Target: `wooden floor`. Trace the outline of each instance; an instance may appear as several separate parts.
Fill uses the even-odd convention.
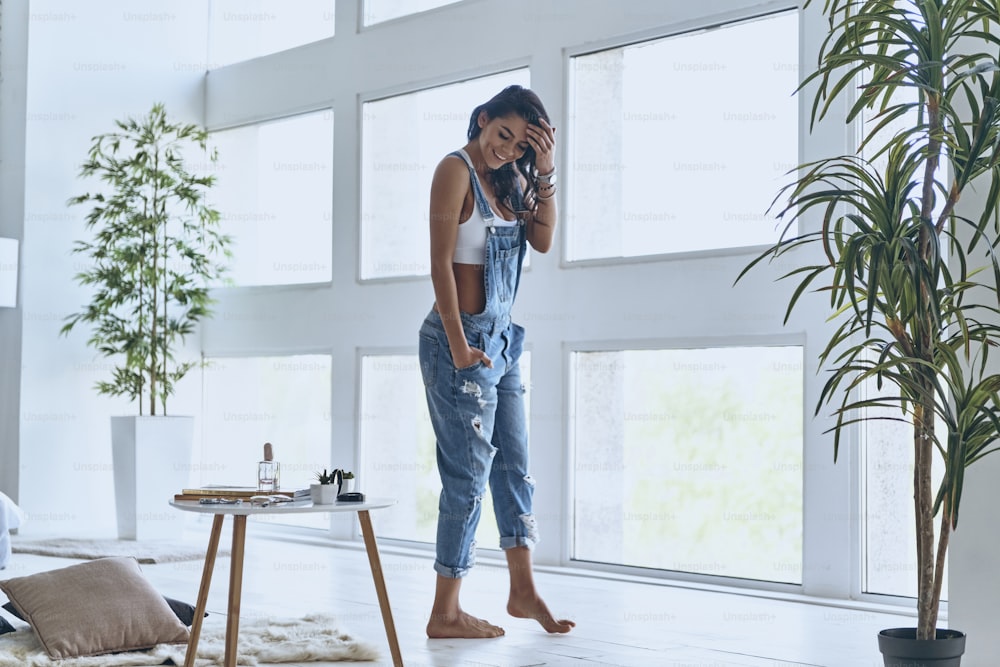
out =
[[[412,666],[457,667],[595,666],[650,667],[786,667],[794,665],[818,665],[834,667],[875,667],[882,664],[874,636],[881,628],[912,625],[912,619],[882,610],[850,609],[792,601],[597,576],[545,571],[537,572],[539,588],[557,616],[574,619],[578,627],[568,636],[548,636],[532,621],[510,618],[505,613],[507,574],[499,562],[480,562],[463,584],[463,604],[469,612],[505,626],[506,636],[493,640],[430,640],[423,634],[434,585],[430,554],[418,554],[382,545],[382,560],[405,665]],[[379,647],[384,657],[376,665],[392,665],[367,561],[361,545],[335,544],[250,523],[247,542],[242,617],[261,616],[300,617],[312,612],[334,612],[346,631]],[[143,565],[143,572],[164,595],[194,603],[201,573],[201,562]],[[76,562],[65,559],[17,554],[2,578],[58,568]],[[226,607],[229,558],[218,559],[208,606],[210,613],[222,615]],[[202,537],[196,533],[189,537],[194,544]]]

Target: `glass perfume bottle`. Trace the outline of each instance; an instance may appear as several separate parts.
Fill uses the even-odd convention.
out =
[[[273,493],[280,489],[279,481],[280,477],[280,464],[274,460],[272,443],[264,443],[264,459],[258,463],[258,491],[264,493]]]

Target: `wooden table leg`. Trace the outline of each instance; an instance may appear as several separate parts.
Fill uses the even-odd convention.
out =
[[[187,651],[185,657],[184,667],[194,667],[202,624],[204,616],[220,538],[224,515],[217,513],[214,517],[204,565],[202,577],[192,624],[190,630],[190,636]]]
[[[237,650],[239,627],[245,540],[247,519],[247,515],[234,515],[234,520],[232,540],[232,551],[229,590],[229,599],[225,645],[224,667],[236,667],[237,661]]]
[[[358,514],[364,540],[384,624],[390,648],[394,667],[403,667],[403,662],[390,606],[379,554],[369,513],[367,510],[360,510]]]

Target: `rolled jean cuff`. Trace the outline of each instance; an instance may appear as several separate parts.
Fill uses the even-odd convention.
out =
[[[465,577],[470,572],[471,568],[464,568],[450,567],[442,564],[438,561],[436,559],[433,566],[436,572],[443,577],[456,579]]]
[[[510,537],[500,537],[500,549],[505,550],[521,547],[527,547],[533,550],[538,540],[527,536],[512,536]]]

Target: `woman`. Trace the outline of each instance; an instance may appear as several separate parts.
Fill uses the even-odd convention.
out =
[[[435,568],[438,575],[434,603],[427,629],[428,637],[498,637],[504,629],[465,613],[458,602],[461,582],[474,563],[474,538],[487,479],[490,485],[496,518],[510,573],[510,595],[507,608],[511,616],[536,619],[549,632],[569,632],[574,622],[554,619],[534,587],[530,551],[538,539],[532,507],[533,480],[528,473],[527,439],[519,361],[523,345],[524,328],[512,323],[510,316],[527,244],[542,254],[551,248],[556,223],[554,130],[536,93],[512,85],[472,111],[466,147],[442,159],[432,181],[430,211],[431,273],[436,302],[420,329],[419,355],[430,413],[437,441],[437,461],[443,487],[440,497]]]

